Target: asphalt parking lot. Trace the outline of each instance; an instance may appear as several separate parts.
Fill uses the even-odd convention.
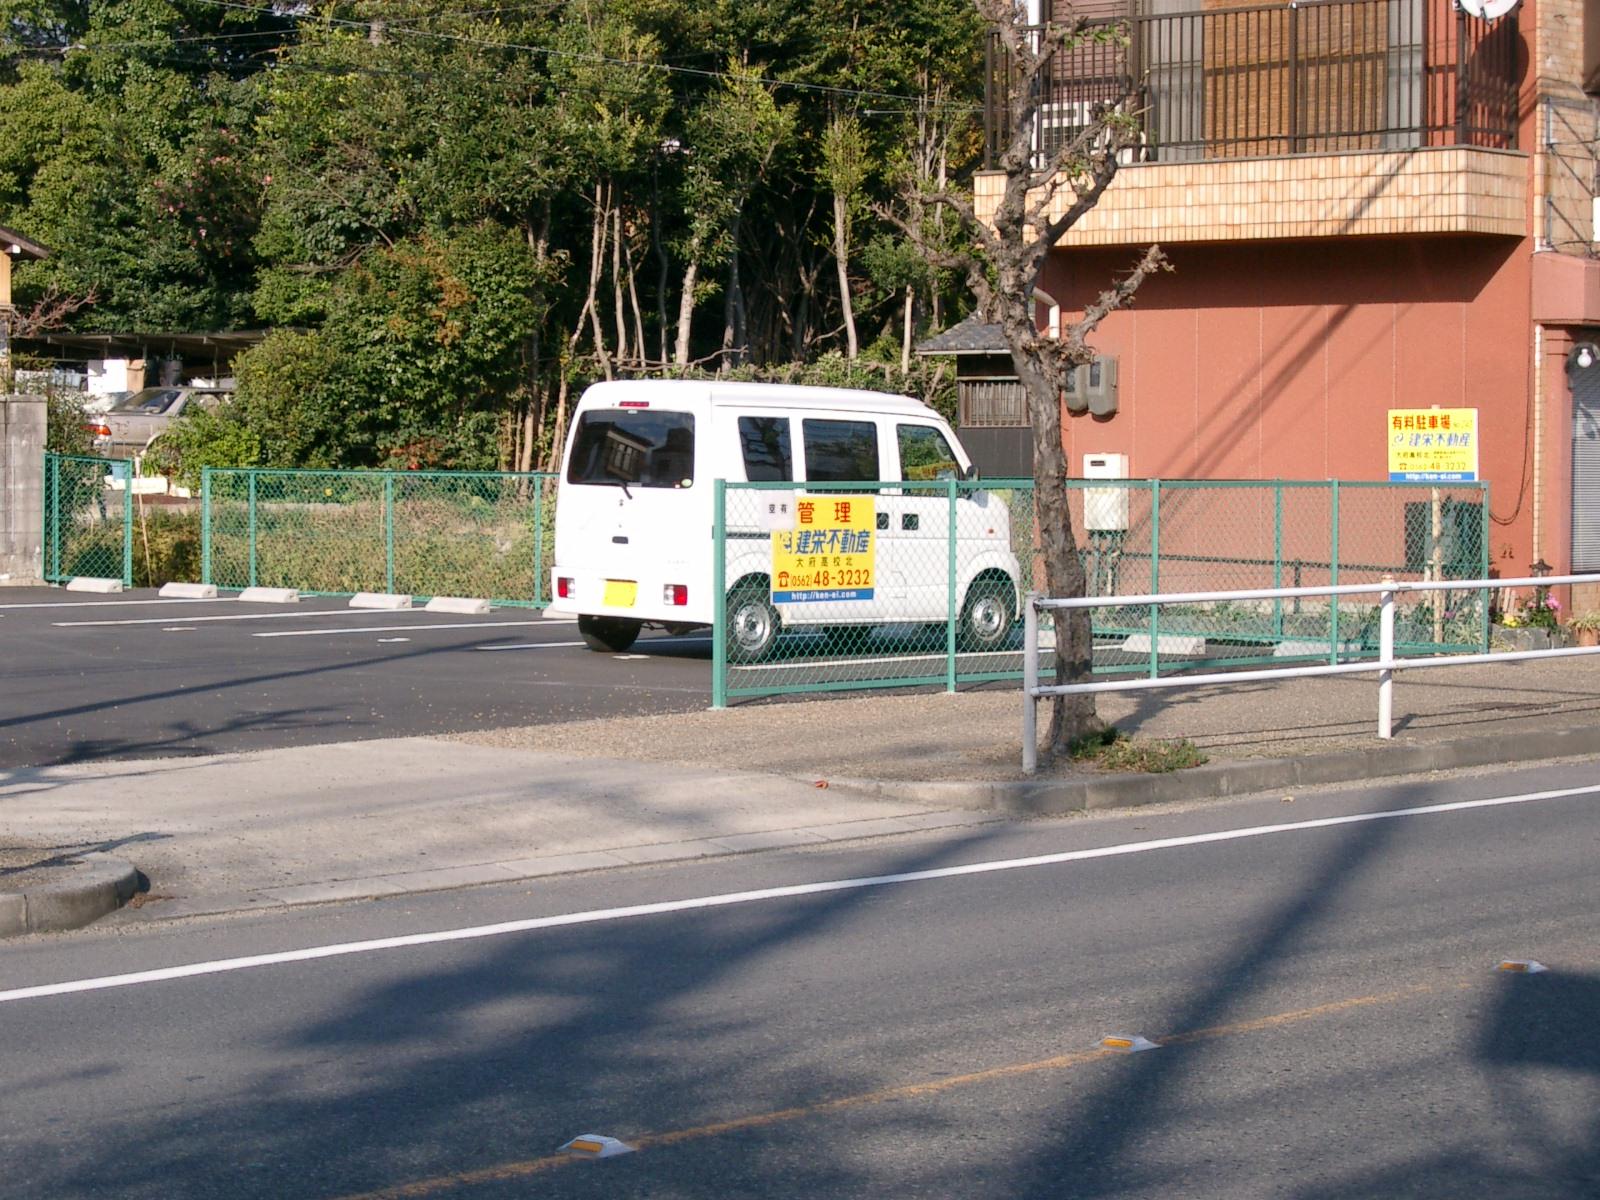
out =
[[[244,604],[230,597],[212,601],[163,600],[144,590],[99,598],[48,587],[0,590],[0,767],[39,766],[103,759],[196,755],[372,738],[430,734],[707,707],[710,702],[710,637],[645,637],[626,655],[595,654],[581,644],[573,619],[547,618],[533,609],[499,608],[484,616],[351,609],[343,598],[308,598],[291,605]]]

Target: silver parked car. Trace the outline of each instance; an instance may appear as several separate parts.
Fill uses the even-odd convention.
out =
[[[169,424],[192,406],[212,408],[231,398],[232,392],[215,389],[180,386],[146,388],[119,399],[105,412],[91,416],[87,423],[96,453],[112,457],[130,457],[144,452],[152,440],[167,428]]]

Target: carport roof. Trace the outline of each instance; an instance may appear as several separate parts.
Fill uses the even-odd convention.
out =
[[[7,227],[0,226],[0,249],[20,257],[42,259],[49,257],[49,250],[42,245]]]
[[[183,357],[228,359],[264,340],[270,330],[240,330],[214,333],[185,332],[111,333],[52,332],[17,341],[33,347],[47,347],[74,355],[90,357],[144,356],[159,353]]]

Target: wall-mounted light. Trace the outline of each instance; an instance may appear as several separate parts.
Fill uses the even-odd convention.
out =
[[[1600,346],[1592,342],[1581,342],[1574,346],[1567,357],[1567,368],[1568,372],[1581,371],[1586,371],[1600,364]]]

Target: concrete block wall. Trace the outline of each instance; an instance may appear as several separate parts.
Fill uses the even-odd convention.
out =
[[[0,395],[0,585],[36,584],[42,581],[43,553],[44,454],[46,439],[47,406],[42,396]]]

